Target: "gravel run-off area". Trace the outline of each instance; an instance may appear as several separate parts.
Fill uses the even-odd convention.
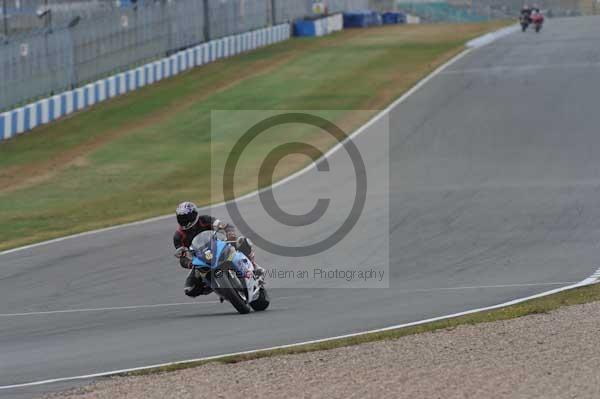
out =
[[[83,388],[49,396],[53,398],[142,398],[146,399],[225,398],[510,398],[600,398],[600,302],[562,308],[546,314],[538,314],[510,320],[464,326],[390,340],[324,351],[259,359],[232,364],[211,364],[170,373],[130,377],[117,377],[95,382]]]

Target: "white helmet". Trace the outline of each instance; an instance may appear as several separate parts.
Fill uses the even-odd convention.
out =
[[[200,216],[197,207],[194,203],[190,202],[184,202],[179,204],[176,210],[177,221],[183,230],[188,230],[194,226],[197,222]]]

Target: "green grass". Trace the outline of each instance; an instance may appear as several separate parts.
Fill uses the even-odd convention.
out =
[[[267,110],[276,109],[335,110],[329,115],[350,130],[366,120],[370,113],[357,118],[345,110],[382,109],[437,66],[461,50],[465,41],[503,25],[496,22],[466,25],[400,26],[339,33],[325,38],[294,40],[209,65],[102,104],[35,131],[0,144],[0,250],[65,235],[172,212],[175,204],[187,198],[202,204],[220,200],[222,196],[210,190],[210,167],[211,163],[210,126],[211,110]],[[246,192],[255,189],[257,184],[256,167],[261,159],[259,150],[238,180],[246,182],[239,189]],[[289,131],[285,134],[326,147],[332,143],[311,130]],[[279,178],[303,165],[298,160],[278,168]],[[226,143],[236,136],[225,131],[218,138]],[[216,153],[218,163],[227,154]],[[231,131],[240,125],[232,120]]]
[[[547,313],[561,307],[581,304],[600,300],[600,283],[583,287],[531,300],[515,305],[506,307],[433,322],[415,326],[390,330],[384,332],[365,334],[347,338],[331,340],[312,344],[300,345],[281,349],[267,350],[247,354],[228,356],[212,360],[183,363],[129,373],[125,375],[142,375],[175,371],[200,366],[207,363],[223,363],[228,364],[268,357],[288,355],[327,350],[385,340],[396,339],[409,335],[451,329],[464,325],[471,325],[517,318],[535,314]]]

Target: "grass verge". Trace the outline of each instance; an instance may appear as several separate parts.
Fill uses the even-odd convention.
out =
[[[405,336],[454,328],[463,325],[470,325],[512,319],[534,314],[546,313],[564,306],[571,306],[600,300],[600,283],[590,285],[534,299],[518,304],[501,308],[433,322],[420,325],[390,330],[384,332],[374,333],[316,343],[239,355],[228,356],[216,359],[178,364],[124,374],[122,376],[146,375],[151,374],[169,372],[196,367],[209,363],[220,363],[229,364],[268,357],[288,355],[327,350],[373,342],[392,339],[397,339]]]
[[[385,107],[435,68],[463,49],[464,43],[470,39],[502,26],[504,21],[478,24],[422,25],[383,27],[364,30],[350,30],[324,38],[293,40],[202,67],[110,101],[0,144],[0,250],[90,230],[133,221],[171,212],[176,203],[189,198],[203,205],[222,199],[210,190],[210,176],[204,172],[210,169],[212,156],[223,157],[227,154],[210,153],[211,110],[226,109],[274,110],[278,109],[337,110],[335,121],[348,131],[354,130],[375,112],[352,118],[350,110],[377,110]],[[257,189],[257,168],[249,167],[240,179],[249,183],[236,186],[241,193]],[[295,132],[298,139],[311,142],[324,151],[333,143],[312,132]],[[280,178],[302,167],[306,159],[283,163],[275,176]],[[232,140],[225,131],[221,140]],[[262,160],[256,155],[256,167]]]

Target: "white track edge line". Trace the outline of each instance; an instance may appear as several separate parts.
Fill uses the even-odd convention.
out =
[[[36,316],[40,316],[60,314],[87,313],[99,312],[116,311],[138,310],[197,305],[204,305],[219,304],[219,301],[200,301],[198,302],[183,302],[158,304],[138,305],[92,308],[81,308],[65,309],[11,313],[0,313],[0,318]],[[503,284],[495,285],[466,286],[448,287],[440,287],[426,288],[407,290],[399,290],[398,293],[412,293],[433,292],[454,291],[480,289],[501,288],[538,287],[548,286],[569,285],[575,284],[577,282],[550,282],[546,283]],[[304,298],[309,296],[287,296],[275,298],[278,300]],[[590,277],[600,277],[600,274],[595,274]]]
[[[90,308],[74,309],[68,309],[44,311],[37,311],[17,313],[12,313],[0,314],[0,318],[5,317],[15,317],[34,316],[58,314],[82,313],[101,312],[109,311],[130,310],[149,309],[165,307],[169,307],[193,305],[214,304],[219,303],[219,301],[205,301],[201,302],[186,302],[162,304],[140,305],[136,305],[117,307]]]
[[[117,370],[77,376],[57,378],[3,386],[0,386],[0,390],[4,390],[22,388],[64,382],[90,379],[94,378],[105,377],[134,372],[198,362],[216,360],[234,356],[258,353],[274,350],[290,348],[348,338],[400,329],[453,318],[480,312],[492,310],[521,303],[530,300],[597,283],[598,279],[593,277],[589,277],[578,283],[544,292],[526,297],[520,298],[499,304],[432,318],[367,331],[308,341],[265,348],[232,353],[186,360]],[[599,269],[594,275],[600,271]]]
[[[493,32],[490,32],[474,39],[470,40],[466,45],[471,48],[478,48],[486,46],[504,37],[516,32],[520,29],[520,24],[514,24],[509,26],[502,28]]]
[[[15,313],[10,313],[0,314],[0,318],[5,317],[15,317],[40,316],[58,314],[83,313],[115,311],[137,310],[142,309],[149,309],[169,307],[187,306],[192,305],[202,305],[217,304],[222,303],[219,301],[199,301],[195,302],[190,302],[168,303],[160,304],[138,305],[134,305],[117,307],[113,307],[70,309],[64,309],[44,311],[38,311]],[[297,296],[288,296],[276,297],[277,300],[304,298],[309,296],[295,295]]]
[[[413,94],[448,67],[464,57],[474,50],[473,48],[466,48],[466,49],[436,69],[430,74],[421,80],[414,86],[391,104],[383,110],[374,116],[364,125],[359,128],[345,139],[332,148],[318,160],[308,165],[302,169],[283,179],[278,181],[271,186],[244,195],[233,200],[223,202],[202,207],[201,209],[208,209],[222,206],[232,201],[240,201],[258,195],[266,190],[274,188],[284,184],[297,177],[304,174],[313,168],[322,160],[328,158],[342,147],[347,141],[352,139],[364,132]],[[75,234],[28,245],[3,251],[0,251],[0,256],[6,255],[37,247],[95,234],[136,226],[167,219],[173,216],[169,214],[138,221],[108,227]]]

